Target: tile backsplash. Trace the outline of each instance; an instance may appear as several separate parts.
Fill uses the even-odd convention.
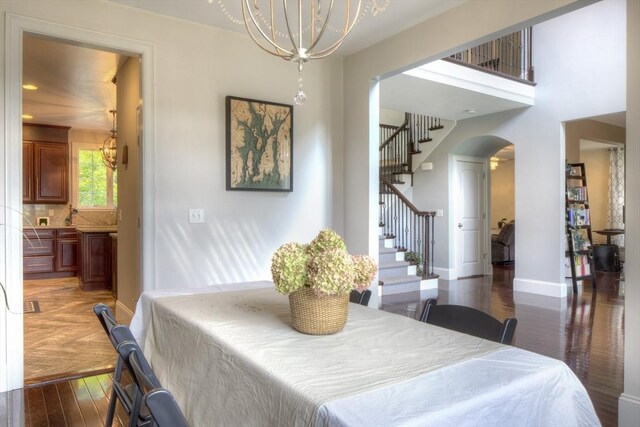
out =
[[[23,209],[24,217],[23,226],[28,227],[37,226],[37,217],[49,217],[49,227],[58,227],[65,226],[65,219],[69,214],[69,205],[33,204],[24,204]],[[113,225],[117,224],[117,220],[116,209],[111,210],[102,210],[98,211],[86,210],[80,210],[78,213],[73,215],[72,221],[72,225]]]

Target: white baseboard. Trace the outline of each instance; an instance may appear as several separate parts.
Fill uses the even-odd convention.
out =
[[[513,290],[519,292],[524,292],[547,296],[551,297],[562,298],[567,296],[567,286],[564,282],[559,283],[517,278],[513,278]]]
[[[456,280],[457,278],[457,274],[455,270],[456,269],[451,269],[435,267],[433,269],[435,274],[439,275],[441,279],[446,280]]]
[[[124,304],[117,300],[115,310],[115,316],[119,324],[124,324],[129,325],[133,317],[133,312],[127,308]]]
[[[636,426],[638,425],[638,420],[640,420],[640,398],[623,393],[619,399],[618,424],[619,427]]]

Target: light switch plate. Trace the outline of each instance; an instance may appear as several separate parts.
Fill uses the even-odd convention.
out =
[[[438,217],[442,217],[444,216],[444,212],[443,209],[437,209],[436,212],[436,216]]]
[[[189,209],[189,223],[204,223],[204,209]]]

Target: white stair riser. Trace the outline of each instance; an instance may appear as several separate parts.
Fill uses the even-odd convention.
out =
[[[394,239],[392,238],[387,238],[385,239],[379,239],[379,248],[393,248],[394,246]]]
[[[394,277],[406,275],[410,274],[409,271],[409,266],[403,266],[394,267],[386,268],[380,268],[379,273],[379,279],[383,279],[387,277]]]

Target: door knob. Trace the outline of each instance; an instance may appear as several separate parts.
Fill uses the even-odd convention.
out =
[[[463,225],[462,223],[458,223],[458,228],[461,229],[462,229]]]

